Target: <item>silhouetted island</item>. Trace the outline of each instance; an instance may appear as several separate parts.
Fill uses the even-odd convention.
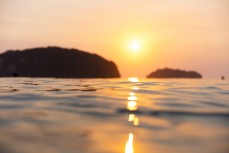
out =
[[[45,77],[68,78],[117,78],[121,76],[115,63],[107,60],[97,55],[75,49],[68,49],[57,47],[48,47],[46,48],[37,48],[27,49],[20,51],[21,50],[8,51],[4,53],[0,54],[0,77],[8,77],[12,76],[17,77],[17,76],[22,77]]]
[[[159,69],[153,72],[146,77],[149,78],[202,78],[201,74],[198,73],[194,71],[187,71],[176,69],[165,68],[163,69]]]

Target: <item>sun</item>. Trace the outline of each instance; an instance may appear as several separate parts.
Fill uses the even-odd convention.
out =
[[[130,47],[131,51],[135,52],[138,51],[139,51],[140,47],[140,45],[138,41],[133,41],[130,43]]]

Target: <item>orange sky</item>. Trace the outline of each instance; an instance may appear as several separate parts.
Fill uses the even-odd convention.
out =
[[[229,2],[226,0],[113,0],[111,1],[105,0],[9,0],[0,0],[0,53],[9,49],[22,49],[34,47],[49,46],[58,46],[70,48],[76,48],[98,54],[116,63],[123,77],[135,76],[144,77],[154,70],[165,67],[178,68],[186,70],[195,70],[203,74],[204,78],[219,78],[222,74],[229,78]],[[135,52],[131,51],[130,45],[133,40],[139,42],[139,50]]]

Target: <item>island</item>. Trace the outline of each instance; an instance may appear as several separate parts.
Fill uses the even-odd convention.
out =
[[[176,69],[166,68],[162,69],[159,69],[151,73],[146,77],[149,78],[202,78],[202,75],[197,72],[193,71],[188,71]]]
[[[111,61],[109,61],[98,55],[90,53],[76,49],[69,49],[58,47],[42,47],[38,48],[34,48],[22,50],[10,50],[0,54],[0,77],[12,77],[10,76],[18,77],[16,76],[23,77],[45,77],[66,78],[119,78],[120,74],[117,67],[115,63]]]

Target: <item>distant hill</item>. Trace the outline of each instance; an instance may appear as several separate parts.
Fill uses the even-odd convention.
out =
[[[20,51],[18,50],[10,51],[0,54],[0,77],[20,76],[21,77],[47,77],[68,78],[117,78],[121,76],[115,63],[107,60],[97,55],[75,49],[68,49],[57,47],[48,47],[46,48],[37,48],[27,49]]]
[[[197,73],[199,72],[191,71],[187,71],[176,69],[165,68],[163,69],[159,69],[151,73],[146,77],[149,78],[202,78],[201,74]]]

